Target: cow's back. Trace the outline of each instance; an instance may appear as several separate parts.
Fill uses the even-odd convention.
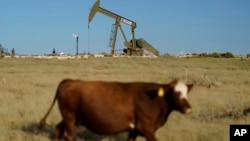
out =
[[[136,92],[132,92],[124,83],[111,82],[93,81],[67,80],[60,84],[58,92],[58,101],[61,112],[63,117],[67,117],[69,113],[76,117],[76,122],[85,126],[94,132],[106,134],[109,133],[115,133],[131,129],[131,124],[135,123],[135,114],[134,116],[135,108],[135,100]]]

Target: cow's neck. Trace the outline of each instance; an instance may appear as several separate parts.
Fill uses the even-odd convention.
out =
[[[168,117],[173,110],[173,109],[171,105],[172,104],[168,104],[170,103],[168,102],[164,99],[162,99],[160,103],[161,111],[160,109],[161,113],[160,116],[161,114],[160,121],[160,126],[163,126],[166,121],[167,121]]]

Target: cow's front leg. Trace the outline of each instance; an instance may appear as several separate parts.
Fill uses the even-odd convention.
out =
[[[157,141],[156,137],[155,137],[154,133],[146,133],[148,134],[144,135],[147,140],[148,141]]]
[[[156,136],[155,138],[155,133],[156,129],[155,131],[156,127],[155,129],[154,126],[151,126],[149,125],[144,124],[138,127],[140,128],[138,129],[139,131],[142,135],[143,136],[145,137],[147,141],[157,141]]]

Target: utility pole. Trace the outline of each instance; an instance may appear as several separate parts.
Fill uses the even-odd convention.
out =
[[[72,35],[76,40],[76,55],[78,58],[78,42],[79,36],[74,33]]]

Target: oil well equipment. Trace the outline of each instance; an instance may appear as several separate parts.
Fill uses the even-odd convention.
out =
[[[119,15],[113,12],[107,10],[101,7],[100,6],[100,0],[97,0],[93,6],[92,7],[89,14],[88,20],[88,24],[90,24],[96,13],[97,12],[98,12],[104,15],[113,19],[115,19],[115,24],[113,24],[111,31],[110,37],[109,44],[111,48],[111,54],[114,55],[115,53],[115,46],[117,34],[117,30],[120,29],[121,32],[124,39],[124,46],[126,47],[123,51],[125,54],[130,55],[143,55],[144,51],[144,49],[153,54],[157,56],[159,55],[159,51],[156,49],[150,44],[145,40],[142,38],[137,39],[135,38],[135,34],[136,22],[133,21],[129,19]],[[129,42],[127,39],[123,30],[121,26],[121,22],[131,27],[132,38]]]

